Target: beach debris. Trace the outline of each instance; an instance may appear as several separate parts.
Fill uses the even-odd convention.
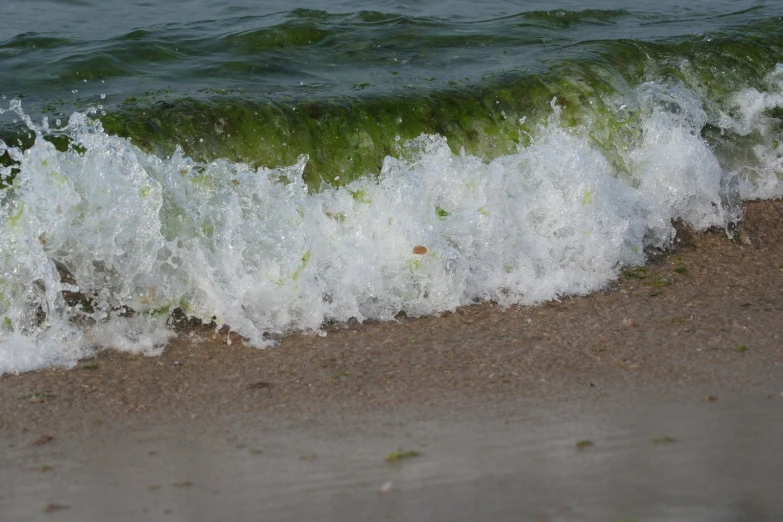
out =
[[[61,511],[67,509],[69,509],[69,506],[62,504],[54,503],[50,503],[45,507],[44,512],[47,513],[53,513]]]
[[[185,480],[187,481],[172,483],[171,485],[176,488],[188,488],[193,486],[192,482],[188,480]]]
[[[655,279],[652,281],[645,281],[642,286],[648,287],[661,288],[669,286],[673,284],[671,280],[661,277]]]
[[[419,255],[423,255],[427,254],[428,250],[425,246],[421,245],[417,245],[413,247],[413,254]]]
[[[54,439],[54,437],[49,435],[42,435],[36,439],[32,442],[31,441],[31,445],[36,446],[42,446],[50,442]]]
[[[738,353],[743,353],[747,351],[749,349],[744,345],[739,345],[735,347],[732,350]]]
[[[594,443],[590,440],[584,439],[586,440],[580,440],[576,442],[575,446],[577,450],[583,450],[588,448],[594,446]]]
[[[20,397],[21,400],[25,400],[30,403],[43,403],[50,399],[54,397],[52,394],[44,392],[33,392],[33,393]]]
[[[714,402],[718,400],[718,397],[713,395],[707,395],[701,399],[701,402]]]
[[[668,436],[659,436],[661,437],[656,437],[652,439],[652,443],[656,445],[664,444],[668,444],[676,442],[676,439],[672,437]]]
[[[246,386],[246,388],[250,390],[257,389],[268,389],[273,387],[273,384],[268,382],[263,381],[259,381],[257,382],[251,383]]]
[[[648,267],[636,267],[632,268],[628,268],[621,271],[622,276],[628,279],[645,279],[647,275]]]
[[[391,492],[393,488],[393,483],[392,481],[388,481],[381,485],[382,486],[378,489],[378,493],[383,494],[385,494]]]
[[[628,318],[623,318],[622,322],[623,326],[627,327],[631,327],[636,326],[636,324],[632,319]]]
[[[51,471],[55,468],[49,465],[39,465],[32,468],[32,469],[37,472],[43,473]]]
[[[97,363],[91,363],[83,365],[81,369],[85,370],[94,371],[99,369],[100,365]]]
[[[389,463],[397,462],[401,460],[413,458],[417,457],[421,455],[418,451],[406,450],[399,449],[399,450],[391,452],[386,456],[384,460]]]
[[[349,377],[353,374],[350,370],[346,370],[337,373],[331,376],[331,380],[338,380]]]
[[[686,275],[688,274],[688,270],[687,267],[683,266],[679,266],[675,268],[674,267],[674,272],[681,275]]]

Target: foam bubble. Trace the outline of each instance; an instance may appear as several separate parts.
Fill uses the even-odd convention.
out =
[[[718,124],[721,128],[741,136],[748,136],[754,138],[749,157],[744,164],[737,169],[733,181],[737,191],[746,199],[773,198],[783,197],[783,185],[781,181],[783,174],[783,146],[781,142],[779,118],[771,114],[771,110],[783,108],[783,64],[779,64],[766,78],[767,91],[760,91],[755,88],[745,88],[732,96],[728,112],[721,112]]]

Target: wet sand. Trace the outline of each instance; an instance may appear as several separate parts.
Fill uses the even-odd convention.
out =
[[[430,317],[389,323],[331,325],[326,336],[292,335],[274,349],[256,350],[209,331],[192,331],[175,340],[158,359],[107,351],[68,370],[57,369],[0,378],[0,520],[212,520],[237,514],[236,520],[755,520],[783,520],[783,451],[783,238],[783,201],[748,203],[745,220],[734,233],[681,234],[680,250],[652,262],[646,269],[628,271],[606,291],[534,307],[503,309],[488,303]],[[399,448],[420,452],[419,456],[388,464],[383,457]]]

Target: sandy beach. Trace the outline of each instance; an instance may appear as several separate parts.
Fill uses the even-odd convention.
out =
[[[783,201],[747,203],[743,222],[734,230],[694,234],[682,229],[678,251],[653,259],[647,267],[627,270],[606,291],[531,307],[502,308],[484,303],[434,317],[405,318],[393,323],[337,324],[326,327],[327,335],[295,334],[266,351],[243,346],[241,340],[200,328],[183,333],[157,359],[106,351],[69,369],[54,369],[0,378],[0,520],[214,520],[221,516],[239,520],[782,520],[783,455],[779,450],[783,429]],[[383,459],[397,449],[419,453],[392,463]]]

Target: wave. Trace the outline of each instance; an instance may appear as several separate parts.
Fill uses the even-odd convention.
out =
[[[0,372],[19,372],[55,365],[68,365],[104,347],[158,354],[172,334],[165,324],[174,310],[232,329],[258,347],[272,345],[269,335],[301,330],[319,332],[325,321],[392,320],[400,313],[418,317],[488,299],[507,305],[537,303],[567,295],[581,295],[603,288],[625,266],[645,263],[645,251],[670,247],[676,240],[675,219],[698,230],[725,226],[741,217],[741,199],[782,197],[783,149],[780,138],[780,112],[783,107],[783,65],[776,66],[754,83],[721,94],[720,100],[704,97],[712,90],[674,75],[603,93],[602,106],[589,112],[590,100],[575,103],[588,84],[572,82],[573,90],[550,99],[544,116],[505,118],[506,142],[493,157],[455,149],[450,136],[424,132],[410,138],[379,136],[387,149],[377,175],[351,176],[342,183],[340,169],[331,173],[333,183],[314,188],[307,181],[311,158],[305,153],[285,167],[261,167],[228,159],[201,161],[176,148],[171,155],[161,155],[105,128],[95,109],[73,113],[67,123],[34,122],[14,99],[9,108],[34,137],[29,146],[0,142],[4,167],[0,173]],[[491,142],[502,135],[488,126],[474,128],[479,139]],[[343,141],[319,146],[319,154],[345,154]]]

